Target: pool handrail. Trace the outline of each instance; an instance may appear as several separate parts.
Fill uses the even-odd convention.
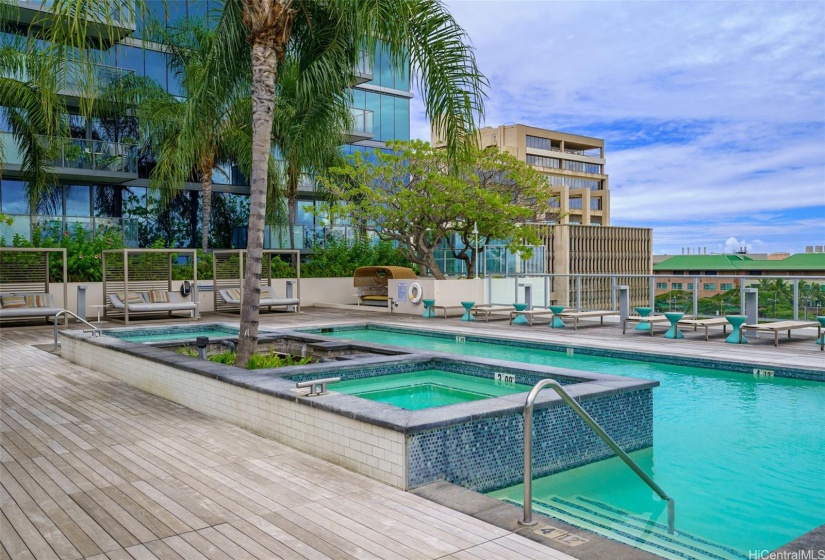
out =
[[[675,528],[675,501],[653,480],[640,467],[604,430],[574,399],[557,381],[550,379],[543,379],[536,384],[529,393],[526,399],[524,413],[524,508],[523,519],[518,521],[520,525],[531,526],[537,524],[532,518],[532,419],[534,402],[541,390],[546,387],[552,388],[559,396],[622,460],[663,500],[667,501],[668,515],[668,532],[673,535]]]
[[[70,315],[91,328],[93,333],[92,336],[95,336],[101,334],[99,332],[95,333],[95,332],[101,330],[96,327],[84,319],[80,317],[76,314],[68,310],[64,309],[57,313],[54,317],[54,346],[51,352],[55,352],[60,346],[58,339],[58,320],[61,314],[65,314]]]

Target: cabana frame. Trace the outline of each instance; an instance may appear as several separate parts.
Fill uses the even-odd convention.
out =
[[[241,301],[243,297],[247,250],[241,249],[234,249],[232,250],[216,250],[212,251],[213,259],[213,289],[214,311],[219,312],[236,312],[241,308],[238,304],[225,301],[219,290],[230,289],[239,289],[241,294]],[[288,298],[294,297],[300,299],[301,289],[300,250],[264,250],[261,277],[261,287],[272,287],[271,265],[273,256],[286,255],[290,257],[291,265],[296,273],[295,277],[296,287],[294,296],[289,293],[289,283],[285,295]],[[296,312],[300,312],[300,303],[294,306]],[[261,306],[266,307],[271,311],[273,306]],[[237,258],[237,264],[232,260]]]
[[[59,254],[62,260],[63,309],[67,305],[68,297],[67,250],[63,248],[42,248],[0,247],[0,293],[11,293],[18,295],[45,293],[50,294],[50,268],[51,256]],[[33,307],[31,317],[9,317],[8,320],[19,320],[34,317],[45,316],[48,324],[48,316],[35,314]],[[32,258],[17,259],[13,255],[25,255],[32,255]],[[65,316],[65,324],[68,325],[68,316]]]
[[[143,314],[167,312],[170,318],[173,312],[162,309],[154,310],[129,311],[130,305],[124,305],[124,309],[119,309],[113,306],[109,295],[134,292],[147,292],[151,290],[165,290],[172,293],[173,273],[173,260],[181,256],[190,256],[192,265],[192,299],[195,306],[193,316],[196,320],[200,318],[200,310],[197,271],[197,249],[138,249],[102,250],[104,313],[104,317],[108,319],[123,314],[124,322],[128,325],[131,315],[138,313]],[[150,257],[152,255],[167,255],[166,259],[146,259],[153,261],[147,265],[134,261],[142,256]],[[130,269],[130,258],[132,258],[132,266]]]

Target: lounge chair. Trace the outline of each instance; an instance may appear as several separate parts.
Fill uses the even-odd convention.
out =
[[[663,315],[638,316],[634,315],[626,317],[622,323],[623,331],[622,329],[623,334],[626,334],[627,323],[646,323],[650,325],[650,329],[646,331],[650,336],[653,336],[653,325],[659,323],[669,323],[668,319]]]
[[[557,313],[555,316],[561,319],[573,319],[574,325],[574,331],[577,330],[578,323],[580,319],[599,318],[600,320],[600,325],[604,326],[604,317],[611,316],[618,316],[620,312],[609,310],[601,310],[581,311],[571,310],[569,311],[562,311],[561,313]]]
[[[723,329],[723,334],[726,333],[726,330],[730,323],[725,317],[711,317],[713,318],[701,319],[681,319],[678,323],[679,326],[693,326],[695,332],[699,327],[703,327],[705,332],[705,341],[709,341],[708,332],[710,327],[716,327],[721,326]]]
[[[483,316],[485,322],[488,322],[491,317],[499,319],[503,319],[508,318],[510,313],[513,309],[512,305],[508,306],[489,304],[481,304],[473,307],[470,311],[476,318]]]
[[[26,319],[42,317],[48,322],[50,317],[55,315],[63,309],[56,306],[52,294],[46,293],[29,293],[25,294],[17,293],[0,293],[0,320],[7,319]]]
[[[787,331],[787,336],[790,340],[791,330],[806,328],[811,328],[815,327],[817,330],[817,340],[822,340],[822,327],[820,323],[816,321],[797,321],[789,320],[750,325],[742,325],[740,332],[740,341],[745,330],[751,330],[759,332],[772,332],[774,335],[774,346],[778,348],[778,335],[780,331]]]
[[[259,303],[259,307],[266,307],[271,311],[271,307],[284,307],[295,306],[295,312],[300,312],[300,299],[296,298],[280,298],[274,288],[270,286],[263,286],[261,289],[261,297]],[[219,294],[225,303],[240,306],[241,304],[241,294],[239,289],[235,288],[219,289]]]
[[[130,292],[126,295],[114,293],[109,295],[109,301],[115,309],[125,310],[127,305],[129,314],[138,313],[153,313],[166,312],[170,314],[175,311],[189,311],[191,317],[195,318],[197,306],[195,302],[184,298],[178,291],[153,290],[148,292]]]
[[[510,310],[510,324],[512,324],[517,317],[521,316],[526,318],[529,326],[533,326],[534,317],[539,316],[548,316],[552,317],[554,315],[553,311],[546,309],[526,309],[522,310]]]

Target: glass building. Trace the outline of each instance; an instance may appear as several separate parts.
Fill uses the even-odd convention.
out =
[[[7,108],[0,106],[0,140],[5,150],[0,186],[0,212],[13,218],[13,225],[0,224],[0,238],[9,246],[16,234],[29,240],[35,228],[51,227],[69,231],[78,226],[95,232],[101,227],[120,227],[129,246],[147,246],[159,241],[170,246],[200,246],[200,183],[187,183],[184,191],[166,209],[161,208],[158,195],[147,188],[153,162],[151,154],[133,144],[139,136],[139,124],[132,117],[85,117],[79,113],[79,94],[69,84],[59,91],[66,101],[69,136],[62,141],[52,163],[58,182],[33,212],[27,207],[25,183],[20,174],[21,158],[11,134]],[[380,46],[374,53],[365,54],[355,72],[356,84],[352,90],[353,127],[342,150],[345,154],[385,147],[386,140],[410,140],[410,80],[407,72],[395,72]],[[175,96],[183,92],[158,45],[142,40],[145,25],[142,21],[114,23],[116,40],[97,54],[94,72],[99,82],[127,73],[149,77]],[[236,166],[229,165],[214,171],[213,206],[210,247],[244,246],[248,211],[248,182]],[[305,179],[300,187],[295,239],[297,248],[305,248],[330,230],[347,236],[348,226],[328,223],[310,208],[317,204],[312,182]],[[222,5],[214,0],[167,0],[167,11],[161,2],[148,2],[148,18],[173,23],[187,17],[215,20]],[[39,9],[33,3],[22,3],[0,40],[14,39],[10,32],[24,36],[31,22],[41,20],[48,11],[48,0]],[[288,246],[288,231],[277,231],[267,231],[266,240],[269,247]]]

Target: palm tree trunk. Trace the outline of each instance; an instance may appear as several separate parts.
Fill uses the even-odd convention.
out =
[[[201,175],[201,180],[203,197],[202,204],[202,220],[201,243],[201,247],[204,252],[207,251],[209,244],[209,230],[211,218],[212,198],[212,174],[213,162],[209,161],[203,167]]]
[[[297,214],[297,207],[298,185],[299,173],[294,170],[293,166],[289,165],[287,171],[287,184],[288,206],[289,248],[295,250],[295,226]]]
[[[252,142],[252,165],[250,185],[250,201],[247,249],[246,274],[242,299],[240,333],[235,365],[244,368],[257,346],[259,323],[260,282],[262,265],[263,239],[266,209],[268,160],[271,147],[271,135],[277,74],[277,58],[275,48],[261,40],[255,40],[252,45],[252,73],[253,77],[252,92],[253,109],[252,116],[253,137]]]

